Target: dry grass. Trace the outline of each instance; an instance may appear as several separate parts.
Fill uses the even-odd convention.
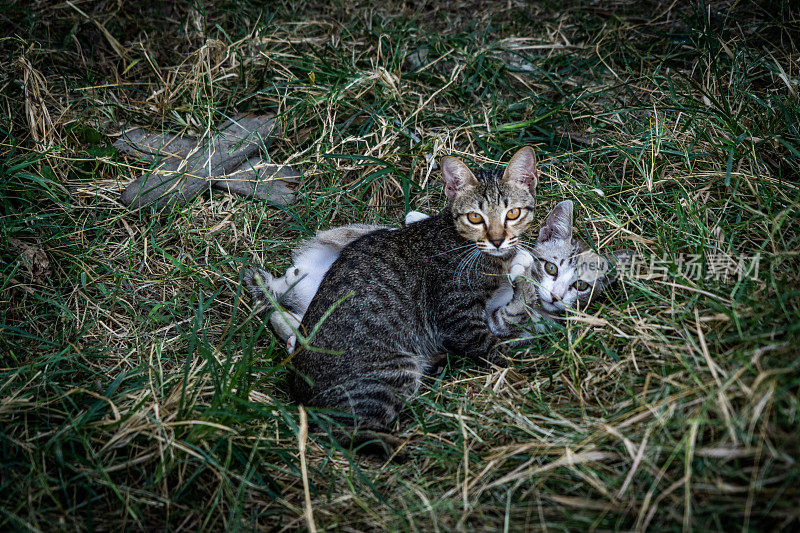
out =
[[[475,2],[320,6],[301,2],[267,11],[250,2],[150,5],[108,2],[13,2],[0,16],[12,32],[2,40],[0,147],[0,526],[9,529],[295,529],[641,529],[754,530],[798,527],[799,394],[798,171],[800,167],[798,12],[787,2],[771,6],[726,2],[704,4],[616,2],[601,6]],[[541,214],[564,197],[576,202],[580,234],[600,249],[631,247],[647,258],[665,259],[665,270],[625,280],[608,298],[516,355],[513,370],[491,373],[455,359],[443,375],[431,378],[398,429],[412,458],[406,465],[378,464],[350,456],[306,435],[302,412],[289,402],[282,379],[285,355],[238,287],[243,266],[255,262],[281,272],[293,244],[319,228],[355,221],[398,222],[409,207],[435,212],[444,203],[432,159],[452,152],[489,165],[529,142],[542,158]],[[267,147],[274,161],[295,164],[306,172],[300,203],[282,210],[217,192],[165,213],[129,213],[116,201],[124,185],[144,166],[108,147],[125,123],[200,133],[234,111],[276,112],[281,121]],[[722,282],[706,276],[714,256],[749,257],[761,253],[760,279]],[[696,254],[704,268],[696,277],[680,274],[679,254]]]

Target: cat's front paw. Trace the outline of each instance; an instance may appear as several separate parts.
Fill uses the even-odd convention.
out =
[[[509,278],[512,283],[521,276],[528,275],[533,264],[534,260],[532,255],[527,250],[519,249],[516,254],[509,264]]]

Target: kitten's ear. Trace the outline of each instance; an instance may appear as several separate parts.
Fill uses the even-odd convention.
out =
[[[523,185],[533,193],[538,183],[538,176],[535,152],[531,146],[525,146],[516,152],[509,162],[503,175],[503,181],[519,183]]]
[[[462,191],[467,188],[477,185],[478,181],[466,165],[459,159],[453,156],[444,156],[440,162],[445,184],[445,191],[448,199],[452,200]]]
[[[573,231],[573,204],[571,200],[566,200],[557,204],[547,217],[544,225],[540,230],[538,238],[538,242],[545,242],[554,239],[558,239],[571,240]]]

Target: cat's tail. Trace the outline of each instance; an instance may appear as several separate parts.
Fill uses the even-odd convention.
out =
[[[402,463],[405,457],[403,451],[405,440],[390,433],[390,425],[397,417],[405,401],[419,385],[420,378],[418,374],[403,373],[399,375],[394,372],[392,384],[381,378],[363,375],[336,385],[327,386],[317,394],[312,393],[304,377],[295,370],[290,378],[290,387],[293,397],[300,403],[310,403],[314,406],[326,409],[325,417],[316,418],[315,425],[321,432],[329,435],[345,449],[362,455],[373,456]],[[305,402],[310,396],[312,401]]]
[[[363,429],[350,431],[342,429],[334,429],[330,435],[346,450],[351,450],[359,454],[384,460],[389,460],[395,463],[405,463],[408,457],[402,448],[405,440],[389,433],[375,430]]]
[[[404,463],[407,459],[405,448],[406,440],[390,433],[384,428],[363,427],[359,424],[353,425],[353,417],[342,414],[327,413],[330,421],[318,421],[314,425],[320,438],[326,435],[334,440],[345,450],[353,452],[363,456],[373,457],[382,460],[389,460],[396,463]]]

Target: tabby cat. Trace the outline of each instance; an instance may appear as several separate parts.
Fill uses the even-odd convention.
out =
[[[393,438],[387,432],[406,400],[415,394],[425,373],[443,351],[455,353],[477,361],[505,365],[504,345],[488,328],[485,313],[486,303],[504,282],[522,233],[532,224],[537,181],[534,150],[525,146],[512,157],[504,172],[485,169],[474,174],[458,158],[447,156],[440,161],[448,204],[440,214],[396,230],[377,229],[343,248],[324,276],[299,326],[304,335],[317,327],[310,344],[315,348],[294,351],[289,383],[292,396],[301,404],[334,410],[332,417],[356,430],[338,438],[354,445],[369,444],[378,445],[363,451],[385,453]]]

